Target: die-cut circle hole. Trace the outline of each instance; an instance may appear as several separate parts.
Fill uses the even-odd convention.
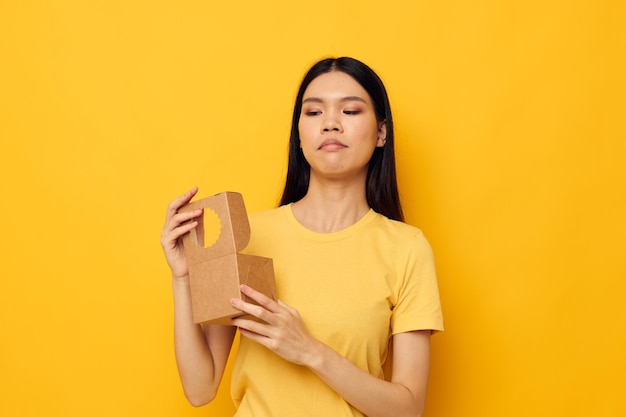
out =
[[[207,248],[215,244],[221,233],[221,222],[216,212],[209,208],[203,208],[203,215],[198,218],[199,225],[196,228],[196,243],[200,246]]]

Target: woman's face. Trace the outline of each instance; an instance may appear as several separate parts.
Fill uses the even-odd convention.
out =
[[[347,74],[339,71],[333,71],[319,76],[310,83],[304,93],[301,113],[298,126],[303,154],[311,166],[311,176],[320,175],[330,178],[347,178],[355,176],[366,177],[368,165],[375,148],[384,145],[386,138],[386,123],[377,121],[372,102],[368,93],[357,81]]]

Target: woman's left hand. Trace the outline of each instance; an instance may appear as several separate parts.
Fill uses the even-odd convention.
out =
[[[308,365],[315,357],[315,350],[319,342],[311,336],[298,312],[293,308],[279,300],[275,301],[261,293],[245,285],[241,285],[241,293],[258,303],[258,305],[248,303],[240,299],[232,299],[231,304],[237,309],[261,320],[262,322],[242,317],[234,318],[231,323],[238,327],[242,335],[266,347],[287,361],[300,365]]]

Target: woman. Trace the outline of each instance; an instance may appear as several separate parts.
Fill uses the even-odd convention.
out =
[[[244,285],[240,291],[259,305],[232,299],[232,306],[263,321],[233,318],[234,327],[193,325],[191,314],[187,267],[179,238],[198,224],[194,220],[202,212],[178,213],[178,209],[190,201],[198,190],[194,189],[170,203],[161,242],[172,271],[175,302],[175,335],[176,359],[186,396],[194,406],[204,404],[214,399],[237,327],[243,335],[233,370],[231,394],[238,408],[235,416],[419,416],[423,412],[428,378],[431,331],[444,330],[431,249],[420,230],[402,222],[403,218],[396,182],[392,117],[385,88],[377,75],[363,63],[347,57],[321,60],[308,71],[300,87],[294,108],[287,179],[280,207],[250,216],[252,238],[245,252],[273,258],[279,302],[272,300]]]

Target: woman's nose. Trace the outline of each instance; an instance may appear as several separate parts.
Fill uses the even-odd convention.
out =
[[[331,114],[326,116],[323,122],[322,127],[322,131],[324,132],[328,132],[335,131],[340,132],[342,131],[342,127],[340,122],[337,117]]]

